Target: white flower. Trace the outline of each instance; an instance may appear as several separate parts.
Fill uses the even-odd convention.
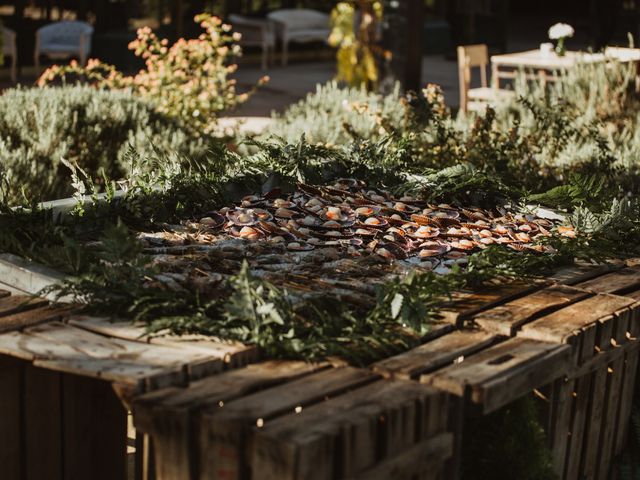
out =
[[[549,28],[548,35],[551,40],[558,40],[562,38],[568,38],[573,37],[574,33],[574,29],[571,25],[563,23],[558,23]]]

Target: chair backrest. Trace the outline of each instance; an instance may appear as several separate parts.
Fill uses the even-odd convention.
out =
[[[0,31],[2,32],[3,38],[2,46],[3,48],[3,53],[7,55],[15,55],[16,41],[16,32],[6,27],[0,27]]]
[[[46,25],[37,30],[37,34],[41,47],[45,47],[49,44],[63,45],[72,47],[75,46],[79,48],[81,37],[85,37],[84,49],[88,51],[90,48],[90,42],[93,31],[93,27],[89,23],[78,21],[62,21]]]
[[[329,28],[329,24],[330,18],[328,14],[319,11],[308,9],[281,9],[268,14],[268,18],[279,23],[284,25],[289,30],[301,30],[321,28]]]
[[[467,94],[471,84],[471,68],[480,67],[481,87],[487,87],[487,75],[486,71],[489,60],[487,44],[475,44],[477,45],[458,46],[457,51],[459,75],[460,101],[460,106],[463,111],[466,111],[468,101]]]

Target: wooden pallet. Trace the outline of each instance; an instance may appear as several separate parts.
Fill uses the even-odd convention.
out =
[[[512,285],[456,294],[418,347],[361,369],[341,365],[270,361],[258,363],[256,349],[202,338],[147,338],[141,328],[104,319],[50,313],[56,307],[34,300],[0,318],[0,353],[22,360],[22,366],[64,377],[108,380],[128,406],[132,403],[136,427],[152,440],[155,454],[150,457],[158,479],[196,479],[419,478],[424,479],[457,478],[466,416],[488,414],[535,390],[546,406],[543,420],[559,478],[610,478],[612,460],[624,447],[638,363],[640,319],[640,267],[620,264],[613,267],[585,267],[561,272],[543,283]],[[24,391],[24,378],[7,369],[17,391]],[[0,394],[1,402],[19,404],[20,397]],[[41,310],[52,317],[24,314]]]

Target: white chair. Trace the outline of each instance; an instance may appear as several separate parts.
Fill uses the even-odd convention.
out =
[[[268,20],[254,19],[234,14],[230,14],[228,19],[234,30],[242,35],[240,42],[240,46],[254,46],[261,47],[262,51],[262,67],[264,71],[268,68],[269,60],[269,52],[275,53],[276,37],[272,22]]]
[[[2,30],[3,40],[2,45],[3,55],[6,63],[6,57],[11,57],[11,67],[10,71],[11,79],[15,84],[17,81],[17,53],[16,36],[16,32],[12,30],[5,27],[0,27],[0,30]]]
[[[78,21],[63,21],[50,24],[40,28],[36,33],[36,42],[34,54],[34,61],[37,72],[40,70],[40,56],[43,55],[53,59],[66,59],[74,56],[78,57],[81,65],[85,65],[87,61],[91,48],[91,42],[93,31],[93,27],[87,23]]]
[[[460,102],[460,109],[464,112],[471,110],[477,111],[483,109],[489,104],[493,104],[510,99],[515,95],[513,91],[488,87],[487,76],[487,67],[489,62],[488,49],[486,44],[478,44],[476,45],[458,46],[457,50],[459,74]],[[471,88],[471,68],[480,67],[481,88]]]
[[[283,9],[272,12],[267,17],[277,23],[278,27],[278,31],[282,44],[283,51],[282,58],[282,64],[287,66],[288,56],[288,46],[290,42],[305,43],[315,41],[322,41],[326,42],[331,32],[329,15],[318,11],[307,9]]]

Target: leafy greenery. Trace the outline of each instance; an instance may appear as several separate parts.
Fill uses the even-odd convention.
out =
[[[172,153],[179,156],[187,156],[197,161],[205,155],[213,140],[203,138],[197,139],[174,121],[156,112],[152,106],[137,99],[129,93],[101,91],[86,87],[64,87],[36,89],[10,89],[0,96],[0,166],[5,176],[4,201],[14,204],[21,202],[23,189],[29,198],[48,200],[69,196],[73,191],[69,184],[69,170],[64,164],[63,159],[84,169],[94,177],[99,177],[101,170],[107,178],[118,179],[128,175],[131,168],[128,152],[132,146],[142,156],[155,156]]]

